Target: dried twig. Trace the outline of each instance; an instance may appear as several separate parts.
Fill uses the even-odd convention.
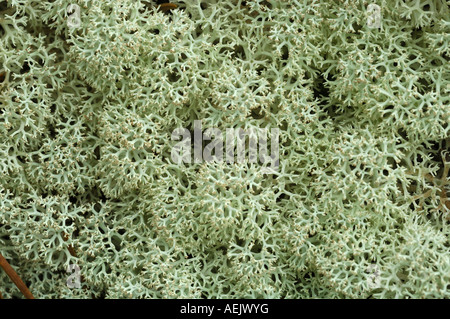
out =
[[[72,245],[70,245],[68,246],[68,250],[70,254],[70,255],[76,258],[77,258],[76,252],[75,251]],[[66,241],[69,239],[69,238],[67,234],[64,234],[63,238],[65,242]]]
[[[178,8],[177,7],[177,5],[172,3],[163,3],[159,5],[158,9],[164,12],[166,12],[170,10]]]
[[[70,255],[76,258],[78,258],[78,257],[73,246],[71,245],[68,246],[68,250],[70,254]],[[69,236],[66,234],[65,233],[63,237],[64,241],[68,241],[69,240]],[[84,283],[85,281],[85,280],[82,274],[80,278],[80,282]],[[86,287],[83,288],[86,289]]]
[[[6,273],[27,299],[34,299],[34,297],[20,277],[17,274],[11,266],[4,257],[0,254],[0,265]]]

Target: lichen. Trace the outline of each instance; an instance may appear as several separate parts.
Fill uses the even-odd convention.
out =
[[[161,8],[156,1],[122,0],[0,0],[0,250],[37,298],[450,298],[449,210],[450,24],[446,1],[350,0],[316,1],[214,0],[173,1],[177,6]],[[279,129],[279,168],[266,174],[259,163],[239,162],[173,163],[171,133],[180,126],[192,132],[194,120],[201,120],[204,128],[233,129]],[[69,264],[79,265],[83,281],[80,290],[67,286]],[[4,298],[21,297],[20,292],[2,271],[0,289]],[[381,8],[381,27],[369,27],[367,6],[373,2]],[[73,3],[80,7],[80,25],[69,25],[67,7]]]

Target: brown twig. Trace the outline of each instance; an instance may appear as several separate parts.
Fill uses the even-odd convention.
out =
[[[164,3],[160,4],[158,8],[160,8],[158,9],[164,12],[166,12],[170,10],[178,8],[177,7],[177,5],[172,3]]]
[[[0,265],[13,282],[27,299],[34,299],[34,297],[20,277],[17,274],[5,258],[0,254]]]
[[[68,246],[68,250],[70,254],[70,255],[76,258],[77,258],[76,252],[75,251],[72,245],[70,245]],[[69,239],[69,238],[67,234],[64,234],[63,238],[65,242],[66,241]]]
[[[70,254],[70,255],[76,258],[78,258],[78,257],[73,246],[71,245],[68,246],[68,250]],[[69,240],[69,236],[66,234],[65,233],[63,237],[64,241],[68,241]],[[85,281],[84,277],[81,274],[80,281],[80,282],[84,283]]]

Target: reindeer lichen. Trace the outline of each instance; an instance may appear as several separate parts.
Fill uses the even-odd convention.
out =
[[[448,2],[441,0],[325,0],[182,0],[163,5],[159,0],[2,0],[0,6],[0,250],[36,298],[450,298],[449,210],[450,26]],[[265,174],[260,163],[215,161],[174,163],[171,158],[173,130],[181,128],[193,133],[196,119],[207,129],[279,129],[279,168]],[[4,298],[23,297],[4,272],[0,272],[0,291]],[[82,279],[80,289],[67,285],[68,265],[78,265]],[[380,26],[368,25],[370,3],[380,6]],[[79,21],[74,18],[70,5],[79,6]]]

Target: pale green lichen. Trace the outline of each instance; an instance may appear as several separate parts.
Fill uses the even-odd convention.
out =
[[[450,298],[450,281],[448,173],[450,106],[449,27],[448,3],[440,0],[316,1],[249,0],[177,1],[177,8],[163,13],[154,1],[58,0],[0,0],[0,252],[9,260],[37,298],[369,298]],[[280,165],[278,171],[264,175],[258,163],[224,163],[176,164],[171,161],[171,132],[178,127],[192,128],[193,120],[202,120],[204,128],[280,128]],[[71,289],[66,285],[68,264],[80,265],[84,289]],[[366,8],[371,3],[381,6],[381,28],[369,28]],[[68,27],[66,8],[72,3],[80,6],[80,27]],[[21,296],[4,273],[0,272],[1,292],[5,298]],[[72,246],[77,256],[69,254]]]

